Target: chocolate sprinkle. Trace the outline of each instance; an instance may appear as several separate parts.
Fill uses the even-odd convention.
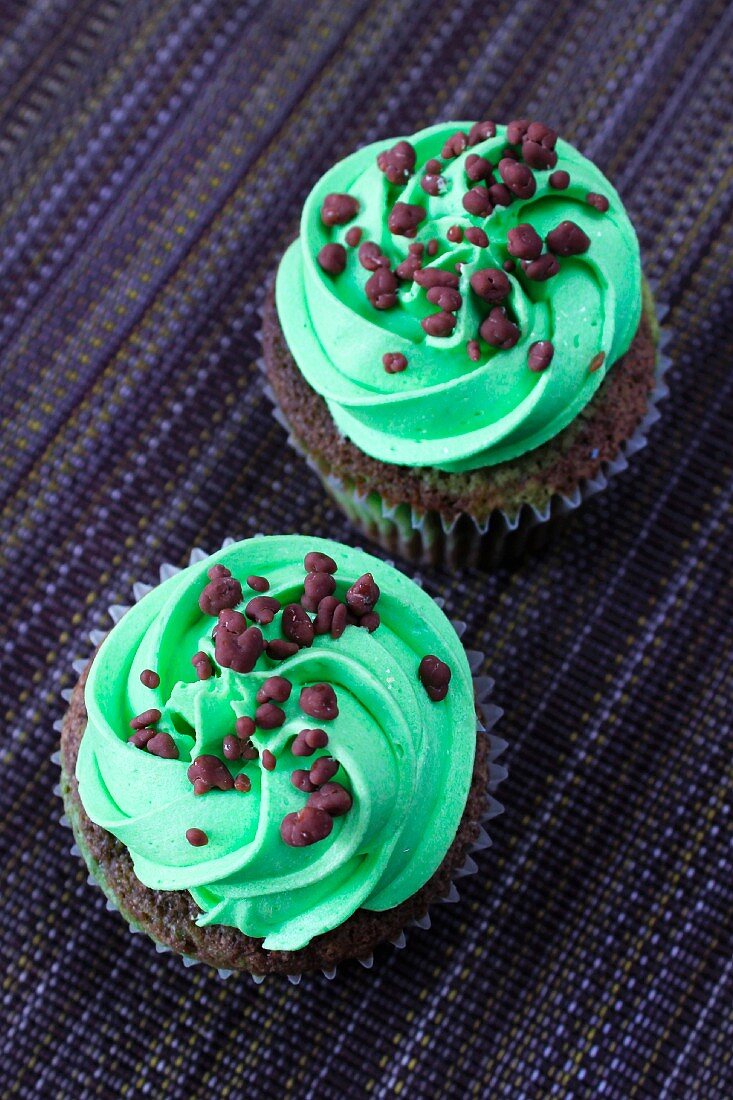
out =
[[[448,228],[446,235],[447,239],[452,243],[460,243],[463,238],[463,230],[459,225],[454,225]]]
[[[286,701],[290,696],[292,689],[292,684],[288,679],[282,676],[276,675],[267,678],[257,692],[255,697],[257,703],[265,703],[269,701],[282,702]]]
[[[352,227],[346,232],[345,237],[346,242],[349,247],[356,247],[360,242],[362,235],[362,229],[356,226]]]
[[[505,183],[493,183],[488,188],[491,201],[495,205],[506,207],[510,205],[513,200],[513,195]]]
[[[431,267],[419,271],[415,273],[415,280],[422,288],[429,289],[435,286],[445,286],[458,288],[459,284],[459,279],[457,274],[437,268]]]
[[[311,795],[306,803],[306,807],[310,807],[325,811],[332,817],[342,816],[350,810],[353,803],[351,795],[341,784],[328,782]]]
[[[420,205],[396,202],[388,218],[388,228],[394,234],[413,238],[416,234],[418,225],[426,216],[426,209]]]
[[[256,726],[254,721],[250,716],[244,715],[237,718],[235,725],[236,736],[241,739],[249,739],[255,731]]]
[[[609,200],[604,196],[590,191],[586,196],[586,202],[600,212],[605,213],[609,208]]]
[[[389,260],[382,252],[379,246],[374,242],[370,241],[366,241],[360,245],[358,253],[358,259],[361,266],[370,271],[375,271],[381,267],[389,267]]]
[[[193,785],[195,795],[202,795],[214,788],[224,791],[233,789],[233,782],[232,777],[222,761],[216,755],[204,754],[197,757],[191,764],[187,770],[187,777]]]
[[[498,168],[501,178],[504,183],[513,194],[522,199],[527,199],[534,195],[536,188],[536,182],[530,168],[523,164],[514,161],[508,158],[503,158],[499,163]]]
[[[161,711],[156,708],[150,708],[130,720],[129,724],[131,728],[135,730],[154,725],[161,717]]]
[[[346,592],[346,604],[353,614],[360,617],[374,610],[380,595],[380,590],[371,573],[364,573]]]
[[[278,728],[284,723],[286,717],[284,711],[278,706],[271,702],[266,702],[259,705],[255,712],[255,722],[260,729],[266,730],[270,730]]]
[[[491,213],[493,208],[487,188],[483,185],[478,185],[465,193],[462,200],[462,203],[467,212],[475,216],[486,217]]]
[[[307,648],[312,645],[314,634],[313,624],[303,607],[299,604],[289,604],[284,608],[281,620],[282,631],[287,639],[298,646]]]
[[[378,267],[365,284],[365,292],[372,306],[379,310],[385,310],[391,308],[396,304],[398,283],[395,274],[387,267]]]
[[[221,612],[219,618],[215,640],[215,656],[218,663],[223,667],[229,668],[236,672],[245,673],[251,672],[265,647],[261,631],[256,627],[242,629],[240,622],[246,626],[246,621],[243,616],[235,612]]]
[[[505,350],[514,346],[520,338],[520,329],[507,316],[503,308],[496,305],[491,311],[480,327],[480,334],[489,345]]]
[[[272,622],[275,616],[280,610],[280,603],[276,598],[263,595],[252,598],[245,607],[245,616],[261,625],[267,625]]]
[[[233,761],[239,759],[241,755],[242,746],[240,740],[233,735],[229,734],[222,739],[222,753],[227,760]]]
[[[549,176],[548,181],[551,187],[558,190],[565,190],[569,185],[570,181],[570,177],[568,172],[564,170],[557,170]]]
[[[551,341],[547,340],[542,340],[534,343],[530,346],[528,356],[528,363],[529,369],[535,372],[540,372],[545,370],[550,364],[554,355],[554,347]]]
[[[474,362],[478,362],[481,356],[480,345],[478,341],[474,339],[467,342],[467,353],[469,358]]]
[[[418,671],[418,675],[430,698],[434,701],[440,701],[446,697],[451,677],[451,670],[447,664],[440,660],[437,656],[429,654],[424,657],[420,663]]]
[[[321,208],[321,220],[324,225],[328,226],[341,225],[347,223],[355,217],[359,209],[359,202],[348,194],[338,193],[330,193],[324,198]]]
[[[390,374],[399,373],[405,370],[409,362],[403,353],[385,353],[382,358],[382,361],[385,371]]]
[[[195,847],[200,847],[208,844],[208,835],[203,830],[196,828],[188,828],[185,835],[189,844]]]
[[[313,625],[314,633],[320,636],[330,632],[335,610],[339,604],[339,600],[334,596],[326,596],[320,603],[318,607]]]
[[[247,577],[247,584],[249,588],[260,593],[268,591],[270,586],[268,580],[263,577],[255,575],[251,575]]]
[[[242,588],[238,580],[232,577],[228,573],[216,575],[204,588],[199,598],[199,607],[204,614],[215,616],[219,614],[222,610],[234,608],[243,598]]]
[[[457,131],[445,142],[440,155],[445,159],[451,159],[461,154],[466,148],[468,144],[468,135],[462,131]]]
[[[338,708],[336,695],[332,685],[325,683],[319,683],[301,689],[299,704],[304,713],[318,720],[334,720],[338,715]]]
[[[334,593],[336,585],[336,581],[330,573],[322,572],[312,572],[307,575],[304,582],[304,594],[301,601],[303,607],[311,611],[316,611],[322,599]]]
[[[304,562],[304,567],[307,572],[322,572],[332,574],[337,573],[337,563],[330,556],[318,551],[311,551],[305,555]]]
[[[601,351],[593,357],[588,367],[589,373],[594,373],[602,367],[605,360],[605,352]]]
[[[479,297],[488,302],[497,303],[505,299],[511,291],[511,284],[505,273],[499,269],[492,267],[478,270],[471,276],[470,283],[472,289]]]
[[[470,243],[478,247],[483,248],[488,247],[489,243],[489,239],[487,234],[482,228],[474,226],[469,226],[465,231],[465,237]]]
[[[542,240],[534,228],[529,223],[523,223],[508,231],[507,246],[508,250],[512,256],[526,260],[535,260],[541,255],[543,244]]]
[[[521,143],[530,125],[530,120],[526,119],[513,120],[508,123],[506,133],[508,141],[513,144]]]
[[[213,667],[209,657],[204,651],[198,651],[191,659],[191,663],[195,668],[198,680],[203,681],[210,679],[213,674]]]
[[[438,306],[443,310],[450,312],[456,312],[462,304],[462,296],[456,289],[443,286],[431,287],[427,292],[427,298],[430,303]]]
[[[158,687],[160,683],[160,677],[155,671],[148,669],[144,669],[140,675],[140,680],[143,685],[148,688],[153,689]]]
[[[269,771],[275,770],[276,766],[276,759],[272,752],[268,749],[264,749],[262,755],[262,764],[265,769]]]
[[[143,749],[151,738],[155,736],[156,730],[147,727],[134,731],[128,738],[128,742],[138,748]]]
[[[338,770],[339,766],[338,761],[328,756],[322,756],[315,761],[310,770],[309,777],[314,786],[319,787],[331,780]]]
[[[246,774],[241,773],[234,778],[234,787],[238,792],[246,793],[251,790],[251,780]]]
[[[322,270],[328,274],[335,276],[341,274],[345,270],[347,257],[345,247],[338,243],[329,243],[322,247],[317,256],[317,261]]]
[[[401,140],[391,148],[380,153],[377,157],[377,165],[384,173],[389,181],[394,184],[404,184],[414,169],[416,160],[416,154],[414,148],[409,142]]]
[[[485,180],[493,179],[493,166],[492,162],[481,156],[476,154],[469,154],[465,160],[465,172],[467,177],[474,182],[479,182]]]
[[[446,186],[444,178],[438,174],[426,174],[421,178],[420,185],[423,191],[432,197],[436,197],[440,195]]]
[[[490,120],[475,122],[469,130],[468,139],[468,145],[473,146],[483,141],[496,135],[496,124]]]
[[[265,649],[268,657],[276,661],[282,661],[292,656],[298,652],[299,646],[295,643],[279,639],[274,639],[266,643]]]
[[[531,261],[523,261],[522,266],[527,277],[535,281],[545,281],[557,274],[559,270],[559,264],[555,256],[551,253],[545,253],[536,259]]]
[[[316,788],[311,781],[310,776],[308,771],[304,769],[296,769],[291,773],[290,780],[295,788],[303,792],[309,793],[314,792]]]
[[[546,240],[547,246],[556,255],[565,257],[583,253],[590,247],[590,239],[584,231],[573,221],[565,220],[547,234]]]
[[[178,747],[170,734],[163,732],[157,732],[146,744],[146,750],[151,754],[158,757],[168,759],[178,759],[179,755]]]
[[[281,837],[286,844],[293,847],[304,847],[318,842],[326,838],[332,830],[333,826],[331,816],[323,810],[307,806],[297,813],[287,814],[283,819],[280,829]]]

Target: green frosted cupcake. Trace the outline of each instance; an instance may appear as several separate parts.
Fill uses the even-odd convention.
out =
[[[318,181],[305,203],[300,235],[284,255],[264,318],[265,363],[272,389],[293,437],[350,515],[374,538],[413,557],[441,561],[450,556],[500,558],[519,535],[575,502],[605,476],[631,439],[638,448],[655,381],[657,329],[651,297],[644,288],[637,237],[618,193],[596,166],[542,123],[519,120],[508,124],[454,122],[436,125],[405,139],[377,142],[340,161]]]
[[[469,661],[453,626],[433,600],[406,576],[366,553],[323,540],[283,535],[236,543],[165,580],[128,611],[106,638],[75,691],[61,734],[62,795],[83,858],[116,909],[159,944],[220,969],[295,975],[314,968],[330,972],[342,959],[367,957],[378,943],[397,939],[408,922],[423,918],[430,903],[446,895],[479,834],[489,774],[487,737],[477,737],[477,706]]]

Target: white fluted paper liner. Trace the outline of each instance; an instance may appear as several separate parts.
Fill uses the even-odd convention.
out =
[[[492,845],[485,827],[486,823],[503,812],[503,806],[493,795],[507,775],[507,769],[497,762],[508,743],[491,732],[503,713],[500,707],[488,701],[495,683],[490,677],[477,674],[485,659],[482,651],[465,649],[473,679],[475,698],[480,716],[477,720],[477,734],[488,738],[488,776],[486,809],[480,820],[479,834],[463,864],[454,874],[449,890],[444,897],[430,905],[456,903],[461,899],[455,881],[475,873],[478,869],[473,855]],[[104,630],[92,630],[89,635],[92,651],[88,657],[74,660],[71,666],[78,677],[84,672],[93,654],[107,635]],[[389,942],[398,950],[406,947],[408,927],[428,929],[432,926],[429,912],[416,919]],[[249,976],[257,986],[267,977],[278,977],[283,975],[256,975],[243,970],[216,969],[218,976],[224,980],[234,975]],[[90,872],[86,882],[103,890],[107,911],[120,911],[107,892],[105,885]],[[129,931],[135,935],[142,933],[154,943],[156,952],[175,954],[170,947],[155,940],[148,932],[129,923]],[[132,587],[133,603],[139,602],[155,586],[136,581]],[[107,609],[114,625],[118,622],[132,605],[112,604]],[[164,562],[159,569],[160,583],[181,571],[181,567]],[[189,555],[189,566],[210,556],[201,548],[194,548]],[[459,620],[450,620],[460,639],[465,632],[467,624]],[[179,956],[186,967],[208,964],[187,956]],[[371,954],[357,960],[367,970],[373,966],[375,957]],[[336,977],[337,970],[335,966],[320,971],[330,981]],[[291,984],[299,984],[303,975],[299,973],[285,975]],[[85,857],[75,841],[70,850],[71,856]],[[73,688],[60,692],[64,702],[70,703]],[[61,756],[58,750],[51,755],[51,761],[61,767]],[[72,825],[64,812],[60,819],[60,824],[71,829]],[[236,540],[230,537],[223,540],[222,549],[232,545]],[[62,719],[53,724],[54,731],[61,733]],[[54,793],[62,797],[61,784],[55,784]],[[422,578],[415,574],[413,581],[423,588]],[[444,600],[435,596],[435,603],[443,610]]]
[[[355,483],[324,471],[294,436],[291,426],[282,412],[267,379],[264,358],[256,361],[265,378],[264,392],[272,404],[275,418],[285,430],[290,445],[316,473],[327,491],[356,527],[384,549],[416,564],[439,564],[443,562],[465,566],[481,565],[490,568],[520,557],[530,543],[542,544],[547,536],[551,522],[578,509],[583,502],[606,488],[613,478],[627,469],[631,456],[646,446],[650,428],[661,417],[657,406],[669,393],[664,377],[672,362],[665,351],[672,334],[661,326],[669,308],[655,303],[656,320],[660,328],[654,386],[648,400],[647,412],[630,438],[623,443],[614,459],[603,463],[598,475],[580,484],[571,495],[554,494],[541,509],[527,502],[513,512],[496,508],[481,522],[466,513],[449,520],[436,511],[418,510],[405,503],[391,505],[376,492],[363,492]],[[656,287],[649,283],[653,295]]]

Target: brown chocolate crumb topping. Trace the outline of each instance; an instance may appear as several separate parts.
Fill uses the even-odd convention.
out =
[[[260,593],[268,592],[269,588],[269,581],[264,577],[253,575],[247,576],[247,584],[249,588]]]
[[[156,708],[150,708],[130,720],[129,725],[133,730],[137,730],[154,725],[161,717],[161,711]]]
[[[451,677],[451,668],[435,655],[429,654],[421,660],[418,671],[418,676],[431,700],[440,701],[446,697]]]
[[[187,770],[187,777],[193,785],[195,795],[202,795],[215,788],[224,791],[232,789],[234,784],[231,776],[221,759],[211,754],[204,754],[197,757],[191,764]]]
[[[275,770],[276,766],[276,759],[272,752],[268,749],[264,749],[262,755],[262,764],[265,769],[269,771]]]
[[[299,704],[304,713],[321,721],[327,721],[335,719],[338,715],[337,697],[332,686],[326,683],[319,683],[301,689]]]
[[[601,351],[593,357],[588,367],[589,373],[594,373],[602,367],[605,360],[605,352]]]
[[[520,338],[520,331],[518,326],[511,321],[502,307],[495,306],[480,326],[480,334],[488,344],[499,349],[506,350],[514,346]]]
[[[188,828],[185,835],[189,844],[195,847],[205,846],[208,842],[209,839],[207,834],[203,830],[196,828]]]
[[[590,191],[586,196],[586,202],[600,212],[605,213],[609,208],[609,200],[604,196]]]
[[[209,680],[213,674],[213,667],[209,657],[204,651],[198,651],[191,659],[191,663],[195,669],[198,680]]]
[[[391,148],[380,153],[377,157],[378,166],[392,184],[404,184],[414,170],[416,159],[416,154],[414,148],[409,142],[401,140]]]
[[[321,208],[321,220],[324,225],[328,226],[341,225],[347,223],[355,217],[359,209],[359,202],[350,195],[341,193],[330,193],[324,198]]]
[[[155,671],[148,669],[144,669],[140,675],[140,680],[143,685],[148,688],[153,689],[158,687],[160,683],[160,677]]]
[[[530,346],[528,356],[528,363],[529,369],[535,372],[540,372],[545,370],[550,364],[554,355],[554,347],[551,341],[547,340],[543,340],[535,342]]]
[[[408,361],[404,354],[400,353],[385,353],[382,358],[383,365],[386,372],[391,374],[403,372],[407,367]]]
[[[347,257],[345,247],[338,243],[328,243],[321,248],[317,255],[317,261],[322,270],[328,274],[335,276],[341,274],[345,270]]]
[[[314,807],[305,806],[303,810],[286,815],[281,824],[281,836],[284,842],[290,846],[297,847],[309,846],[326,838],[332,830],[333,826],[332,819],[328,813]]]

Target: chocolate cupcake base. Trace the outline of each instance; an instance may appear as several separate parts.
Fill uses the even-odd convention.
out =
[[[552,440],[512,461],[463,473],[449,473],[432,468],[412,468],[383,463],[365,454],[338,430],[325,402],[305,380],[286,345],[271,292],[263,310],[264,367],[274,402],[293,445],[304,455],[320,477],[325,488],[358,528],[384,548],[416,563],[492,568],[515,561],[546,543],[558,521],[607,484],[610,477],[626,468],[628,457],[646,444],[646,430],[657,417],[656,404],[666,392],[662,378],[667,362],[658,353],[660,341],[659,319],[649,287],[644,283],[644,305],[639,328],[627,354],[617,362],[582,413]]]

